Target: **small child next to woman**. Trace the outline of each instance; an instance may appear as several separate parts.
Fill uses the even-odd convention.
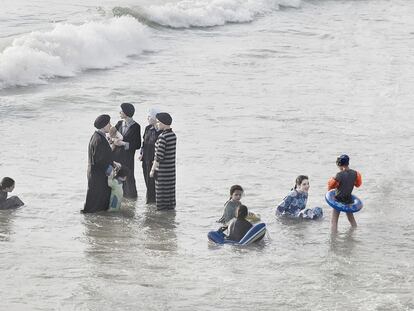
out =
[[[127,169],[123,167],[118,168],[120,169],[114,169],[111,174],[108,178],[108,185],[111,189],[110,203],[109,204],[108,211],[110,212],[115,211],[119,211],[121,206],[121,204],[123,197],[123,184],[125,181],[127,177]]]

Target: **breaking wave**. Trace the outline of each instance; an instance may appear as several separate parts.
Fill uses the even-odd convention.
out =
[[[145,24],[153,25],[154,24],[174,28],[208,27],[224,25],[228,23],[245,23],[253,21],[256,17],[277,10],[281,7],[300,7],[301,0],[198,0],[194,1],[184,0],[177,3],[168,3],[164,5],[154,5],[133,9],[116,7],[113,11],[114,15],[120,15],[127,14],[133,16]]]
[[[85,70],[92,69],[109,69],[127,63],[130,56],[139,54],[146,48],[148,35],[146,27],[134,18],[129,16],[111,18],[105,21],[94,21],[79,25],[67,24],[57,24],[51,31],[43,32],[33,32],[13,40],[13,42],[0,53],[0,89],[15,86],[24,86],[32,84],[46,84],[47,80],[56,77],[72,77]]]

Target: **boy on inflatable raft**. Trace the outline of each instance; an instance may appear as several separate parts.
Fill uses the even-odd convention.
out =
[[[232,244],[247,245],[254,242],[262,239],[266,231],[266,227],[264,223],[261,223],[253,226],[246,218],[248,215],[248,208],[244,205],[239,205],[236,211],[236,218],[233,218],[227,226],[223,226],[217,231],[209,232],[208,236],[209,240],[219,244]],[[229,233],[227,237],[223,232],[228,229]]]

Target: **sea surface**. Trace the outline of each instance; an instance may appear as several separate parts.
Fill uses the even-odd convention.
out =
[[[414,310],[414,92],[414,1],[404,0],[300,0],[186,0],[182,1],[0,0],[0,177],[9,176],[16,180],[15,192],[27,205],[15,211],[0,211],[0,310],[362,310]],[[135,120],[145,127],[148,108],[157,107],[172,114],[177,140],[177,212],[156,212],[154,206],[145,204],[145,187],[138,158],[135,172],[139,196],[138,202],[126,201],[120,214],[80,215],[86,195],[87,148],[97,114],[110,113],[113,125],[119,118],[120,103],[129,101],[136,106]],[[232,184],[241,184],[246,191],[242,201],[267,224],[268,234],[261,243],[247,247],[215,246],[207,242],[207,232],[216,229]],[[359,227],[352,231],[344,215],[340,217],[338,235],[330,234],[331,208],[324,202],[327,180],[336,173],[335,158],[345,152],[351,157],[351,167],[361,172],[364,185],[353,192],[364,201],[364,209],[355,215]],[[285,222],[274,217],[276,205],[287,195],[298,174],[310,175],[309,207],[322,206],[325,218],[317,222]]]

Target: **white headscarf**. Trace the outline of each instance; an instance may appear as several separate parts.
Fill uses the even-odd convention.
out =
[[[162,111],[160,109],[156,107],[153,107],[149,109],[148,112],[148,116],[154,119],[156,119],[156,115]]]

